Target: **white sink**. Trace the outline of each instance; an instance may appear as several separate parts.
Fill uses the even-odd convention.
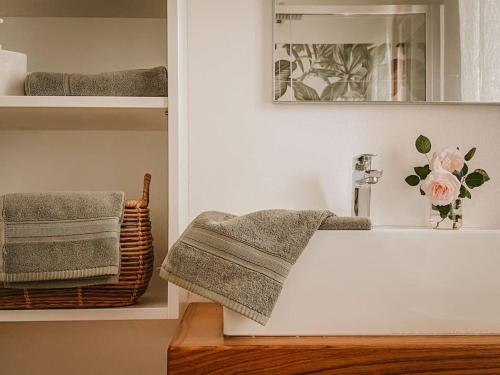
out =
[[[487,230],[465,229],[457,231],[382,227],[367,231],[320,231],[316,233],[288,277],[271,319],[265,327],[224,308],[224,334],[234,336],[357,335],[423,335],[462,334],[500,334],[500,230]]]

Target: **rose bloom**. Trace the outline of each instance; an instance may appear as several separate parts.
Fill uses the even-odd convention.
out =
[[[448,148],[438,153],[434,153],[431,162],[431,167],[435,161],[439,161],[442,167],[449,172],[461,171],[465,163],[464,158],[458,150]]]
[[[459,196],[461,183],[454,175],[441,166],[438,160],[433,161],[433,169],[422,184],[421,188],[425,192],[427,197],[434,206],[445,206],[450,204],[456,200]]]

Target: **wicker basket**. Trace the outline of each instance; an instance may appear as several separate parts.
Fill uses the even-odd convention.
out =
[[[118,283],[84,287],[61,289],[11,289],[0,287],[0,309],[38,309],[115,307],[132,305],[145,293],[153,272],[153,243],[148,205],[149,201],[149,188],[151,177],[148,173],[144,178],[144,187],[142,199],[138,200],[126,200],[125,205],[124,218],[121,230],[120,242],[121,258],[121,269]]]

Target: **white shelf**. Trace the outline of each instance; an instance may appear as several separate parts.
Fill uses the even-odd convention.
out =
[[[167,131],[166,116],[168,106],[168,98],[164,97],[54,97],[16,96],[0,96],[0,130],[94,130]]]
[[[168,98],[164,97],[118,97],[66,96],[0,96],[0,108],[92,108],[115,109],[148,109],[167,110],[168,106]]]
[[[137,305],[126,307],[104,308],[80,309],[20,310],[0,310],[0,322],[38,322],[61,321],[101,321],[124,320],[162,320],[171,318],[172,314],[169,311],[166,292],[164,295],[146,293],[139,301]]]

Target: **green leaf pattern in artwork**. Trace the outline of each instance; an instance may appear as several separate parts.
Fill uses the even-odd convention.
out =
[[[287,89],[290,84],[292,70],[293,64],[286,60],[280,60],[275,63],[275,79],[274,96],[275,100],[279,99],[286,93]]]
[[[331,84],[325,88],[321,95],[321,101],[335,101],[342,96],[345,92],[347,88],[347,83],[345,82],[336,82]]]
[[[292,80],[292,87],[294,91],[295,98],[299,101],[319,101],[319,97],[316,91],[312,88],[299,81]]]
[[[361,101],[368,100],[368,93],[371,85],[376,88],[380,81],[384,86],[390,77],[381,78],[373,74],[374,69],[391,70],[393,48],[400,48],[389,44],[277,44],[276,49],[275,76],[275,100],[281,99],[287,87],[283,82],[287,82],[286,72],[279,68],[276,63],[288,59],[291,66],[291,79],[300,82],[316,92],[316,94],[311,93],[309,89],[305,90],[301,84],[294,96],[296,101]],[[294,72],[293,64],[298,69]],[[425,77],[425,68],[422,75]]]

